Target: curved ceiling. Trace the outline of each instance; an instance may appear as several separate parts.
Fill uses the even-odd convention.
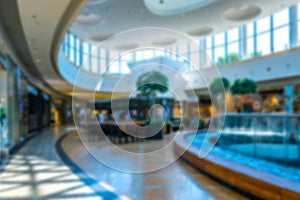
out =
[[[157,1],[149,0],[144,0],[144,3],[148,10],[155,14],[163,16],[174,15],[198,9],[206,6],[220,0],[190,0],[186,1],[178,0],[161,0]]]
[[[34,67],[45,81],[53,88],[61,93],[68,94],[72,91],[73,87],[64,80],[57,69],[57,59],[60,43],[69,26],[71,26],[71,31],[83,39],[90,39],[101,40],[107,37],[133,28],[150,27],[160,27],[172,29],[181,32],[192,35],[196,38],[202,37],[203,33],[202,27],[211,27],[213,30],[206,34],[214,34],[248,22],[250,20],[234,21],[230,21],[223,16],[225,12],[232,8],[241,8],[246,5],[251,5],[256,6],[261,9],[261,12],[255,19],[268,15],[289,6],[300,2],[299,0],[288,0],[284,1],[278,0],[267,1],[255,0],[248,0],[238,1],[234,0],[218,1],[204,7],[193,10],[183,10],[171,16],[160,16],[150,11],[141,0],[93,0],[85,6],[88,0],[58,0],[44,1],[36,0],[16,1],[18,7],[20,22],[20,31],[24,37],[16,37],[8,35],[12,41],[15,39],[21,39],[25,46],[20,46],[17,41],[14,48],[18,50],[22,62],[26,62],[26,59],[31,59],[30,63],[26,63],[25,67]],[[93,24],[85,25],[73,23],[82,8],[81,14],[87,16],[96,15],[100,17],[93,22]],[[138,45],[143,42],[143,38],[150,38],[142,35],[138,35],[121,43],[129,43]],[[114,41],[110,43],[112,49],[117,47],[122,41]],[[157,34],[156,39],[170,38],[166,35]],[[184,41],[175,38],[177,43]],[[147,42],[152,44],[153,40]],[[14,23],[9,25],[13,27]],[[153,35],[156,33],[147,33]]]
[[[61,39],[62,39],[70,24],[79,12],[88,1],[76,0],[63,0],[65,1],[57,0],[46,1],[32,0],[27,0],[25,1],[17,1],[17,8],[19,12],[19,16],[23,30],[21,31],[24,35],[25,45],[27,45],[27,51],[29,55],[27,58],[32,60],[32,64],[30,66],[37,70],[45,82],[46,82],[53,88],[64,95],[72,90],[73,86],[64,80],[64,78],[60,75],[56,69],[56,59],[60,45]],[[23,62],[24,58],[22,58]]]
[[[197,39],[211,34],[215,34],[249,22],[252,20],[261,18],[291,5],[297,4],[298,0],[288,0],[284,1],[280,0],[265,1],[259,0],[242,0],[244,1],[230,0],[223,1],[217,0],[192,0],[188,1],[176,0],[123,0],[105,0],[100,1],[92,1],[82,10],[80,15],[77,20],[81,18],[81,15],[96,15],[100,17],[102,21],[93,25],[83,27],[74,22],[70,29],[72,33],[82,39],[87,40],[94,35],[111,34],[117,34],[121,32],[136,28],[151,27],[159,27],[171,29],[181,32]],[[172,37],[169,35],[160,35],[160,39]],[[173,44],[180,44],[180,40]],[[115,44],[107,48],[114,48]],[[141,36],[135,36],[137,40]],[[137,41],[129,41],[134,44]]]

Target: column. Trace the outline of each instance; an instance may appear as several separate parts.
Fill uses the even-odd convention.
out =
[[[20,69],[12,64],[10,60],[10,59],[7,58],[5,64],[5,68],[8,69],[7,72],[7,113],[6,111],[7,118],[7,126],[8,130],[7,137],[8,138],[6,146],[11,149],[13,147],[19,143],[20,139],[20,129],[19,131],[20,121],[19,109],[20,102],[19,93]]]
[[[299,29],[298,24],[297,18],[298,20],[297,12],[298,14],[298,9],[297,5],[290,7],[290,19],[291,23],[290,28],[290,48],[296,47],[298,44],[298,30],[299,32],[298,27]]]
[[[284,102],[284,111],[287,113],[292,113],[293,111],[293,85],[286,85],[284,88],[284,96],[285,94],[284,99],[285,97]]]

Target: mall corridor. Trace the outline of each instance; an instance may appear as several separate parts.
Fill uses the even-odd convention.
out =
[[[227,200],[238,199],[300,200],[300,0],[186,0],[0,0],[0,200],[96,199],[145,200]]]
[[[173,164],[161,170],[143,174],[134,174],[117,171],[102,164],[88,153],[82,144],[77,133],[73,127],[55,127],[46,129],[27,142],[16,154],[11,156],[3,166],[3,170],[0,176],[0,199],[103,199],[107,200],[112,199],[130,200],[143,199],[217,199],[248,199],[241,194],[208,177],[181,160],[177,161]],[[104,148],[96,150],[100,153],[104,153],[110,151]],[[153,142],[147,142],[144,144],[153,146]],[[60,146],[63,148],[58,148],[59,153],[54,146]],[[61,144],[56,145],[60,137]],[[114,155],[119,159],[123,155]],[[129,148],[137,148],[136,144]],[[69,135],[64,137],[64,133]]]
[[[57,139],[67,132],[68,127],[55,127],[53,128],[47,128],[29,141],[15,154],[8,158],[2,166],[2,171],[0,175],[0,199],[72,199],[114,199],[116,195],[99,186],[88,180],[89,178],[83,173],[72,171],[61,159],[56,152],[55,145]]]

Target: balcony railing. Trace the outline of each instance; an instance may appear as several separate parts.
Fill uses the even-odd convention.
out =
[[[295,165],[300,165],[300,115],[296,114],[287,114],[283,113],[277,114],[268,114],[264,113],[254,114],[238,113],[236,114],[230,113],[220,115],[219,117],[225,119],[225,121],[222,134],[218,141],[218,145],[223,148],[251,156],[279,162],[281,163]]]

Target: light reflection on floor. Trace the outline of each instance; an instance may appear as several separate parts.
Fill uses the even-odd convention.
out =
[[[126,196],[132,199],[195,199],[203,199],[207,200],[214,199],[248,199],[243,196],[210,178],[203,174],[186,163],[180,160],[165,168],[154,172],[142,174],[136,174],[124,173],[105,166],[91,156],[82,145],[75,132],[72,134],[68,135],[62,143],[64,149],[73,161],[92,176],[99,181],[103,181],[114,191],[120,196]],[[95,143],[90,145],[94,147],[91,151],[96,154],[101,154],[107,156],[114,162],[119,162],[130,167],[132,163],[125,157],[127,156],[116,152],[107,145],[102,145],[104,144],[96,140]],[[153,163],[160,162],[159,159],[166,160],[172,158],[174,151],[173,150],[160,157],[150,160],[140,160],[145,165],[152,165]],[[145,143],[145,149],[149,147],[146,146],[151,144],[151,148],[162,145],[160,143],[165,141],[150,141]],[[140,147],[138,143],[133,144],[125,144],[122,149],[136,149]]]
[[[117,199],[116,195],[108,191],[106,188],[98,186],[97,192],[83,182],[81,178],[86,176],[85,174],[79,175],[72,172],[69,167],[64,164],[56,154],[55,145],[55,141],[62,134],[62,129],[55,128],[55,129],[47,131],[36,136],[31,140],[15,155],[11,159],[8,163],[3,165],[3,171],[0,175],[0,199],[24,199],[28,200],[35,199]]]

